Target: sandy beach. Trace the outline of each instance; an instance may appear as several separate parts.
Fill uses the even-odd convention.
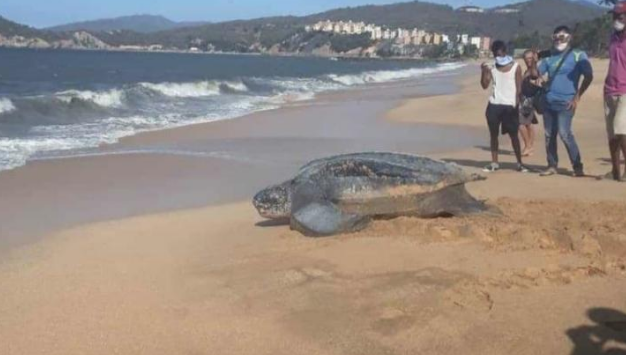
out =
[[[479,88],[477,62],[454,74],[426,79],[417,86],[390,89],[382,96],[375,90],[321,97],[314,105],[289,107],[235,120],[138,135],[101,150],[104,155],[35,162],[13,171],[0,173],[2,236],[7,242],[0,259],[0,354],[514,354],[626,354],[626,184],[595,179],[609,171],[601,92],[607,61],[594,61],[596,80],[579,107],[574,128],[589,178],[571,178],[565,149],[560,145],[562,175],[545,178],[513,171],[514,160],[506,138],[501,139],[503,170],[467,187],[473,195],[502,210],[502,215],[423,220],[411,218],[377,221],[363,232],[322,239],[305,238],[286,227],[262,221],[249,201],[256,189],[290,176],[305,160],[332,152],[363,150],[392,150],[420,153],[457,163],[474,173],[489,161],[484,111],[488,94]],[[526,163],[537,169],[544,167],[543,128],[537,127],[536,152]],[[163,154],[141,154],[146,147],[162,149]],[[449,83],[424,95],[420,88]],[[225,154],[207,156],[206,150]]]

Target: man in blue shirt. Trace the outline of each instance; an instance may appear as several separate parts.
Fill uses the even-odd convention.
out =
[[[563,142],[569,155],[573,168],[575,177],[585,176],[580,152],[571,128],[574,114],[581,97],[590,85],[593,79],[593,72],[592,67],[585,52],[571,48],[571,30],[566,26],[559,26],[554,30],[553,37],[554,46],[549,56],[542,60],[539,66],[539,73],[548,78],[544,85],[546,91],[543,116],[545,132],[548,169],[540,175],[545,176],[556,175],[558,165],[557,142],[557,133]],[[583,76],[582,84],[579,82]]]

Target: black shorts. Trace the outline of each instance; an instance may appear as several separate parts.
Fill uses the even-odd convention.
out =
[[[517,108],[509,105],[498,105],[489,103],[487,107],[486,114],[487,121],[490,133],[493,137],[498,135],[501,127],[502,134],[512,134],[517,135],[519,130],[519,113]]]

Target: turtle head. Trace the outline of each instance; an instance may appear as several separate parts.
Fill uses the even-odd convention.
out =
[[[278,185],[271,186],[257,193],[253,199],[253,205],[261,216],[268,219],[278,219],[289,218],[291,213],[291,180]]]

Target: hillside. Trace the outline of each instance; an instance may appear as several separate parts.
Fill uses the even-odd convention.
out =
[[[418,28],[445,33],[468,33],[474,35],[485,35],[505,39],[511,39],[521,34],[537,32],[551,32],[556,25],[562,24],[573,25],[596,18],[606,13],[601,7],[568,0],[533,0],[507,6],[520,12],[506,14],[489,11],[482,13],[469,13],[458,11],[449,6],[416,1],[389,5],[372,5],[338,9],[303,17],[279,17],[242,21],[233,21],[155,33],[141,38],[133,38],[136,44],[151,42],[165,44],[169,46],[183,47],[189,38],[199,39],[225,49],[247,47],[257,42],[267,45],[288,39],[306,25],[322,20],[343,20],[362,21],[390,27]]]
[[[520,33],[539,31],[551,31],[557,24],[566,24],[570,25],[595,18],[605,13],[604,9],[587,2],[564,0],[532,0],[506,6],[508,8],[515,8],[520,12],[510,14],[494,13],[495,8],[482,13],[469,13],[457,11],[449,6],[433,4],[419,1],[395,4],[338,9],[302,18],[306,21],[311,22],[325,19],[362,21],[395,27],[403,27],[407,28],[420,27],[428,30],[449,33],[465,32],[509,39]]]
[[[93,32],[100,32],[120,30],[125,30],[143,33],[149,33],[169,30],[177,28],[197,26],[205,24],[207,22],[176,22],[168,19],[162,16],[146,15],[133,15],[108,19],[104,19],[72,23],[48,28],[47,30],[58,32],[62,32],[82,30]]]
[[[23,25],[13,22],[0,16],[0,35],[7,37],[21,36],[27,38],[34,38],[36,37],[44,39],[58,39],[58,36],[52,33],[42,31]]]
[[[322,20],[361,21],[391,28],[417,28],[451,35],[466,33],[472,36],[479,35],[508,40],[524,37],[528,38],[551,33],[555,26],[563,24],[573,26],[591,21],[605,14],[605,9],[580,0],[531,0],[488,10],[483,13],[470,13],[456,10],[449,6],[416,1],[386,5],[371,5],[338,9],[303,17],[288,16],[224,22],[187,27],[158,30],[162,28],[182,25],[159,16],[141,15],[108,20],[86,22],[58,27],[53,31],[40,31],[5,20],[0,21],[0,34],[9,37],[19,34],[25,37],[37,37],[48,42],[51,47],[81,46],[85,44],[98,43],[97,48],[103,48],[103,43],[114,48],[122,46],[139,46],[143,48],[155,45],[160,48],[184,50],[193,47],[222,51],[249,52],[283,52],[309,54],[315,53],[321,48],[328,53],[332,47],[350,48],[353,43],[366,43],[364,38],[353,38],[354,41],[337,38],[328,35],[304,33],[304,27]],[[20,40],[21,46],[28,46],[31,42]],[[36,40],[38,47],[45,46],[42,41]],[[13,46],[14,41],[4,45]]]

